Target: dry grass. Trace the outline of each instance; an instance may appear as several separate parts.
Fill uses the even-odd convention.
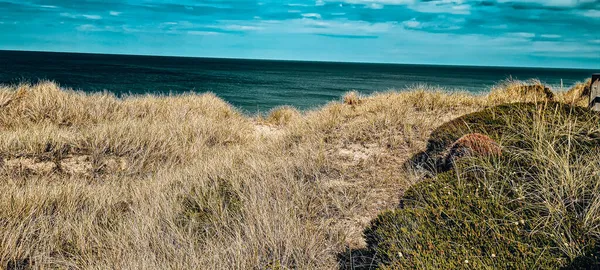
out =
[[[212,94],[173,96],[136,96],[119,99],[109,94],[87,94],[61,89],[54,82],[0,88],[0,159],[0,269],[27,265],[33,268],[133,268],[137,269],[194,268],[221,269],[276,268],[326,269],[337,268],[336,255],[346,248],[363,247],[362,230],[379,211],[394,207],[398,202],[398,196],[411,182],[410,172],[401,166],[414,154],[423,149],[430,132],[441,124],[458,116],[502,103],[529,100],[530,96],[496,89],[492,95],[478,96],[462,93],[447,93],[433,89],[414,89],[365,97],[349,94],[343,103],[333,102],[320,109],[302,114],[290,108],[275,109],[265,120],[246,117]],[[257,122],[270,124],[267,132]]]
[[[538,169],[531,181],[520,187],[523,195],[529,203],[525,206],[546,214],[532,221],[537,230],[548,233],[558,244],[560,251],[572,259],[582,256],[599,245],[590,240],[600,237],[600,179],[598,173],[600,166],[598,158],[600,151],[595,140],[600,129],[599,119],[582,119],[576,115],[560,115],[556,114],[549,117],[539,114],[535,114],[532,129],[519,128],[529,133],[524,134],[526,138],[531,138],[528,143],[533,148],[529,150],[515,150],[521,157],[531,161],[533,167]],[[502,175],[494,181],[508,181],[507,175]],[[525,172],[525,168],[518,168]]]
[[[278,107],[271,110],[267,116],[263,121],[265,123],[277,126],[286,126],[292,122],[297,121],[301,116],[300,112],[294,108],[289,106],[281,106],[283,107]]]
[[[554,95],[543,83],[538,80],[521,81],[509,79],[495,86],[492,90],[489,96],[490,99],[499,101],[508,100],[518,100],[524,102],[540,102],[554,99]]]
[[[352,91],[343,96],[343,103],[347,105],[359,105],[362,101],[363,98],[360,95],[357,91]]]
[[[580,106],[588,106],[589,100],[589,96],[591,89],[591,79],[584,82],[578,83],[573,87],[567,91],[559,94],[560,101],[569,104]]]

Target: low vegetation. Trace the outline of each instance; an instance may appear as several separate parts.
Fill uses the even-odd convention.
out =
[[[400,208],[380,215],[365,232],[369,248],[376,254],[377,261],[385,268],[418,269],[447,268],[514,268],[518,269],[574,267],[600,268],[599,250],[600,182],[597,157],[600,152],[600,116],[585,109],[558,103],[519,103],[494,107],[458,118],[442,126],[432,133],[429,151],[447,148],[450,138],[475,130],[489,135],[502,145],[504,153],[486,158],[476,157],[458,160],[451,171],[443,172],[410,187],[403,196]]]
[[[286,107],[273,110],[268,116],[246,117],[212,94],[169,96],[137,96],[118,98],[108,93],[90,94],[63,89],[52,83],[0,87],[0,268],[113,268],[158,269],[173,268],[242,269],[324,269],[365,266],[344,255],[362,249],[380,254],[368,258],[370,266],[394,267],[431,266],[463,266],[466,260],[476,266],[494,266],[506,260],[521,260],[514,266],[562,266],[580,260],[591,260],[597,235],[597,171],[600,165],[593,159],[597,127],[588,111],[583,118],[565,111],[582,111],[563,104],[587,103],[577,90],[549,95],[538,87],[516,91],[509,90],[522,82],[508,82],[488,95],[453,93],[422,87],[364,97],[354,92],[319,109],[303,113]],[[450,171],[438,174],[434,170],[436,158],[414,159],[420,152],[432,157],[442,154],[442,149],[464,134],[456,131],[479,124],[461,118],[466,125],[452,119],[475,112],[494,116],[505,107],[504,127],[495,130],[483,125],[477,130],[496,140],[509,154],[496,159],[463,159]],[[532,101],[554,103],[497,107],[501,104]],[[515,240],[515,246],[494,244],[486,239]],[[464,248],[452,254],[439,254],[441,246],[446,252],[462,242]],[[424,160],[434,166],[406,166]],[[412,220],[411,227],[396,226],[402,220]],[[477,212],[458,211],[469,204]],[[518,222],[514,227],[503,226],[503,221]],[[497,217],[487,228],[486,217]],[[443,230],[433,230],[443,222],[448,223]],[[532,254],[538,254],[543,261],[534,261]],[[439,248],[429,249],[427,240]],[[454,234],[453,225],[463,234]],[[436,196],[417,196],[426,192]]]

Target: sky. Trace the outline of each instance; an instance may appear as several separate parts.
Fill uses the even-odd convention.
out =
[[[159,0],[155,1],[133,0],[0,0],[0,49],[74,52],[266,59],[355,62],[458,65],[600,68],[600,0],[293,0]]]

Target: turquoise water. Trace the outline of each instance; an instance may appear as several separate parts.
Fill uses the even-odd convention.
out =
[[[461,90],[479,93],[487,91],[495,84],[509,77],[523,79],[537,78],[550,85],[559,86],[562,80],[565,87],[589,78],[594,70],[527,68],[448,66],[312,62],[227,59],[167,57],[31,52],[0,51],[0,84],[12,84],[24,81],[33,82],[45,79],[56,81],[63,86],[90,92],[107,90],[118,94],[173,94],[187,92],[212,92],[247,113],[264,112],[281,105],[290,105],[302,109],[309,109],[340,98],[346,92],[356,90],[364,94],[393,89],[402,89],[418,84],[441,86],[449,90]]]

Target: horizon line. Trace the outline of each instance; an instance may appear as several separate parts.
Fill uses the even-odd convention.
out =
[[[443,64],[421,63],[380,62],[343,61],[292,59],[262,58],[240,58],[232,57],[210,56],[169,55],[145,54],[110,53],[94,52],[68,51],[34,50],[5,49],[0,49],[0,52],[20,52],[43,53],[60,53],[73,54],[96,55],[119,56],[135,56],[148,57],[181,58],[204,59],[242,60],[261,61],[295,62],[314,63],[326,63],[349,64],[361,64],[384,65],[413,65],[428,66],[451,67],[500,68],[531,69],[543,69],[566,70],[577,70],[592,71],[597,69],[588,68],[536,66],[514,66],[492,65],[455,64]],[[592,72],[595,73],[600,73],[600,68],[597,68],[598,72]]]

